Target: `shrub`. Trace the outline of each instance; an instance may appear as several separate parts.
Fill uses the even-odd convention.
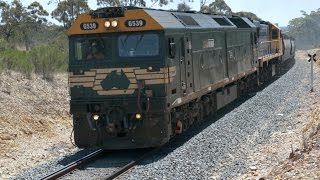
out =
[[[31,78],[32,68],[32,66],[30,62],[27,57],[27,52],[21,51],[14,49],[7,49],[3,51],[3,54],[0,60],[2,65],[2,69],[5,69],[18,71],[25,75],[27,78]]]
[[[31,50],[28,56],[33,66],[34,70],[35,73],[38,74],[42,75],[44,79],[51,80],[53,79],[53,74],[56,72],[66,72],[68,63],[68,52],[66,48],[61,48],[58,46],[54,44],[50,46],[48,45],[36,47]]]
[[[66,72],[68,64],[68,50],[66,38],[62,36],[61,38],[57,38],[48,45],[42,45],[35,47],[29,52],[25,51],[21,51],[10,47],[7,42],[0,38],[0,74],[4,70],[13,70],[18,71],[25,75],[27,78],[31,78],[32,71],[37,74],[42,75],[43,78],[47,80],[53,80],[54,73],[59,72]]]

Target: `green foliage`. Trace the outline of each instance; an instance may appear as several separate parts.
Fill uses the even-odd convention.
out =
[[[10,47],[9,46],[9,45],[4,39],[0,38],[0,52],[2,52]]]
[[[20,1],[21,0],[14,0],[10,5],[5,2],[1,2],[0,4],[1,18],[0,33],[6,40],[8,43],[10,39],[15,42],[16,40],[23,42],[27,50],[28,50],[31,44],[31,34],[35,32],[39,32],[43,26],[47,21],[45,17],[48,16],[48,11],[44,10],[42,6],[39,2],[35,1],[28,6],[29,7],[24,7]]]
[[[297,48],[310,48],[319,47],[320,45],[320,30],[319,32],[320,26],[320,7],[317,11],[313,11],[309,14],[303,11],[301,11],[303,16],[298,18],[293,19],[289,22],[288,29],[288,34],[296,39]]]
[[[15,0],[10,4],[8,4],[5,2],[4,1],[0,3],[1,17],[1,22],[0,31],[3,37],[4,37],[8,42],[10,37],[11,38],[16,30],[17,30],[17,26],[18,26],[21,20],[22,14],[24,13],[24,9],[20,1],[21,0]]]
[[[32,66],[28,59],[27,52],[23,51],[19,51],[15,49],[9,48],[11,49],[6,49],[0,59],[0,64],[1,62],[2,69],[6,69],[11,70],[18,71],[25,75],[26,77],[31,78],[32,70]]]
[[[242,11],[238,12],[232,12],[232,10],[227,4],[224,0],[216,0],[211,3],[208,5],[206,5],[207,0],[200,0],[200,11],[204,13],[219,14],[232,14],[237,15],[242,17],[246,17],[250,18],[254,20],[261,20],[256,14],[249,12]]]
[[[68,63],[68,50],[56,44],[51,45],[44,45],[33,48],[30,52],[25,51],[21,51],[14,49],[10,48],[3,51],[0,57],[0,69],[14,70],[20,72],[26,76],[26,77],[31,78],[31,74],[34,72],[37,74],[42,75],[43,79],[52,80],[55,72],[66,72]]]
[[[110,7],[115,6],[120,6],[121,4],[120,0],[97,0],[97,5],[104,7],[107,7],[112,6]]]
[[[247,17],[253,19],[253,20],[257,20],[261,21],[261,17],[260,19],[256,14],[250,12],[240,11],[241,12],[233,13],[233,14],[243,17]]]
[[[68,64],[68,45],[67,38],[61,30],[64,27],[54,26],[46,26],[46,34],[39,34],[39,41],[38,46],[36,46],[29,51],[21,51],[11,47],[9,45],[6,41],[0,38],[0,72],[4,70],[11,70],[18,71],[24,74],[26,77],[31,78],[31,74],[34,73],[41,75],[44,79],[51,80],[53,79],[53,75],[57,72],[66,72]]]
[[[177,10],[180,11],[190,11],[191,9],[191,8],[188,4],[184,3],[179,3],[177,6]]]
[[[119,6],[136,6],[145,7],[146,5],[146,0],[97,0],[97,5],[98,5],[102,7]],[[158,4],[159,6],[166,5],[169,3],[169,0],[155,0],[151,0],[152,4],[151,6],[155,4]],[[171,1],[173,0],[170,0]]]
[[[50,15],[58,21],[61,22],[66,29],[70,27],[74,22],[77,17],[82,13],[90,10],[88,4],[87,0],[66,0],[62,1],[59,1],[57,7]]]
[[[224,0],[215,0],[215,1],[211,3],[208,5],[201,4],[201,12],[209,13],[222,14],[231,14],[232,12],[231,8],[230,8]],[[201,1],[200,3],[206,3],[202,1]]]
[[[30,61],[33,66],[35,74],[41,74],[43,78],[48,80],[52,80],[55,72],[62,71],[66,72],[68,63],[68,51],[67,49],[62,47],[57,44],[51,44],[53,45],[38,46],[40,47],[33,48],[30,52],[28,56]]]

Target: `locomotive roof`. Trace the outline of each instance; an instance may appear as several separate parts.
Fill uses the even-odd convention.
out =
[[[236,16],[221,15],[213,14],[209,14],[199,13],[192,11],[185,12],[173,11],[168,11],[153,9],[146,9],[145,11],[165,28],[187,28],[191,29],[200,28],[257,28],[248,18]],[[240,25],[235,23],[236,20],[241,21]],[[193,20],[196,22],[194,24]]]
[[[153,9],[134,8],[130,7],[125,8],[119,7],[112,7],[110,8],[103,8],[93,11],[79,15],[75,22],[69,29],[67,32],[68,35],[79,34],[85,34],[104,33],[108,32],[131,31],[161,30],[172,29],[204,29],[211,28],[215,29],[224,28],[232,29],[243,28],[252,29],[257,27],[247,18],[236,16],[219,15],[215,15],[192,12],[185,12],[169,11]],[[106,29],[104,26],[105,21],[109,19],[112,20],[117,19],[120,25],[116,28],[112,28]],[[126,23],[131,20],[142,20],[146,23],[140,27],[129,27]],[[80,26],[84,23],[94,22],[98,24],[96,29],[85,30]]]

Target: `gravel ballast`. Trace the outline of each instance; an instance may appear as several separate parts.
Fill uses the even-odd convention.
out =
[[[138,166],[133,169],[128,173],[120,177],[120,179],[209,179],[223,179],[236,178],[250,169],[256,169],[254,160],[249,158],[252,154],[256,154],[264,150],[264,145],[272,143],[277,144],[285,143],[280,139],[272,139],[271,137],[277,133],[286,133],[301,123],[301,119],[295,117],[298,112],[307,105],[305,98],[309,93],[309,67],[308,62],[296,61],[295,66],[287,73],[251,98],[246,101],[212,124],[192,138],[184,144],[165,157],[152,163]],[[265,164],[272,164],[273,161],[288,158],[291,150],[289,148],[286,154],[274,153],[274,156],[264,157]],[[299,142],[290,142],[295,147],[299,146]],[[267,167],[258,167],[261,168],[269,168]]]
[[[303,124],[302,116],[297,118],[297,114],[308,105],[305,98],[309,93],[310,88],[309,83],[310,71],[308,62],[296,61],[295,66],[280,78],[241,104],[236,103],[226,108],[227,113],[223,114],[220,118],[212,120],[208,118],[208,126],[201,131],[197,131],[194,135],[176,146],[171,141],[171,148],[167,153],[165,149],[162,155],[160,154],[147,160],[142,164],[135,167],[118,179],[241,179],[241,175],[251,170],[256,171],[264,169],[266,174],[270,169],[269,165],[279,160],[288,158],[291,151],[290,147],[287,151],[277,152],[271,152],[269,156],[260,155],[264,152],[273,150],[268,145],[272,144],[277,145],[286,145],[285,147],[292,145],[296,148],[300,147],[300,142],[293,139],[288,142],[284,142],[281,135],[293,135],[295,127]],[[98,160],[96,163],[90,164],[90,168],[85,171],[90,173],[78,172],[66,177],[66,179],[88,179],[105,175],[107,170],[114,171],[119,165],[110,166],[110,162]],[[38,179],[39,175],[62,166],[61,163],[57,165],[58,161],[52,161],[52,162],[32,170],[25,174],[20,175],[18,179],[24,177],[34,178]],[[315,87],[319,87],[318,83],[315,79]],[[258,164],[257,161],[263,161],[263,164]],[[71,157],[76,158],[77,154]],[[302,137],[296,137],[300,140]],[[260,171],[262,175],[264,171]]]

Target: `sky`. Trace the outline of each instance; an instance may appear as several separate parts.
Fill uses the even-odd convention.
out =
[[[263,20],[272,22],[273,23],[277,23],[281,26],[287,26],[289,21],[294,18],[300,17],[302,16],[300,10],[305,10],[308,14],[312,11],[320,8],[320,0],[224,0],[231,8],[233,12],[244,11],[248,11],[254,13]],[[173,0],[174,2],[168,4],[170,5],[160,7],[156,5],[152,6],[152,8],[171,9],[176,9],[178,3],[185,1],[183,0]],[[55,8],[55,4],[48,5],[49,0],[38,0],[45,8],[49,13]],[[188,5],[194,10],[199,10],[200,4],[200,0],[193,0],[193,3],[188,2],[188,0],[185,0]],[[97,8],[96,4],[96,0],[88,0],[89,7],[93,9]],[[25,6],[36,0],[20,0]],[[147,7],[151,6],[152,4],[151,0],[146,0],[147,4]],[[207,4],[212,2],[215,0],[207,0]],[[52,21],[56,23],[56,21],[50,20]]]

